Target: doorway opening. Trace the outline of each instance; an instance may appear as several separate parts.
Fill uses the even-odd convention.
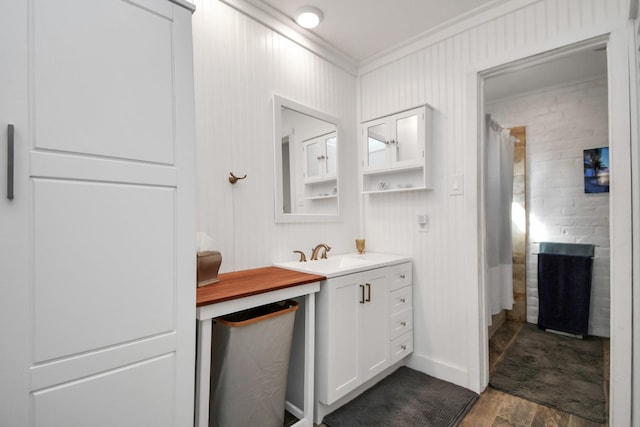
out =
[[[523,323],[537,324],[539,306],[538,297],[537,256],[540,242],[584,243],[596,246],[590,302],[589,335],[608,339],[610,327],[610,290],[609,193],[592,194],[585,191],[585,154],[587,150],[609,147],[608,86],[606,40],[598,40],[530,58],[481,73],[481,113],[478,120],[484,124],[485,115],[490,114],[495,123],[516,133],[525,130],[521,138],[527,142],[522,166],[513,165],[513,195],[511,228],[513,239],[509,295],[501,297],[501,301],[512,299],[513,303],[503,303],[499,310],[491,309],[493,276],[488,272],[487,261],[491,256],[487,244],[491,216],[487,211],[482,222],[483,273],[487,338],[504,322],[516,323],[506,327],[513,332],[514,339]],[[485,183],[482,205],[486,207],[491,198],[488,177],[487,149],[481,145],[481,182]],[[489,344],[487,375],[495,369],[494,358],[503,356],[490,353],[494,350]],[[519,242],[524,248],[524,253],[515,249]]]

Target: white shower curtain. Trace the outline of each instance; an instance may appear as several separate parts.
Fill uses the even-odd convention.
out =
[[[486,279],[488,316],[499,313],[503,309],[511,309],[513,305],[512,253],[511,220],[511,208],[513,192],[513,174],[514,140],[508,129],[504,129],[492,119],[491,115],[487,115],[485,142],[486,146],[485,183],[486,253]]]

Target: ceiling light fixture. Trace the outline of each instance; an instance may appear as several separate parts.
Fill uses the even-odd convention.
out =
[[[309,6],[305,6],[297,10],[295,16],[296,21],[301,27],[309,29],[314,28],[320,23],[323,18],[322,12],[318,9],[314,7]]]

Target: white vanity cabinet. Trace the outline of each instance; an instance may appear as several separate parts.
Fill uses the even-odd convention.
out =
[[[316,368],[317,399],[324,405],[330,405],[368,381],[411,352],[413,343],[412,334],[411,286],[411,262],[404,263],[331,278],[323,282],[317,301]]]
[[[412,268],[411,263],[405,263],[396,266],[390,267],[390,275],[391,279],[389,293],[389,323],[390,345],[390,356],[392,364],[400,360],[413,351],[413,310],[412,295],[413,291],[412,280]]]
[[[362,128],[363,149],[362,176],[363,192],[367,193],[387,191],[402,191],[431,188],[431,168],[427,166],[431,157],[431,133],[432,111],[431,107],[425,105],[420,107],[398,113],[363,123]]]

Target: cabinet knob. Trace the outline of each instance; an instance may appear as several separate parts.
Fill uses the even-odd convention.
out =
[[[401,323],[400,321],[401,326],[406,326],[407,324],[407,322],[406,321],[402,321]]]
[[[403,303],[407,302],[406,301],[406,299],[404,298],[400,298],[400,302]]]
[[[403,273],[404,274],[400,274],[400,278],[403,279],[407,278],[405,277],[407,276]]]
[[[401,348],[402,350],[406,350],[407,348],[407,346],[406,345],[402,345]]]

